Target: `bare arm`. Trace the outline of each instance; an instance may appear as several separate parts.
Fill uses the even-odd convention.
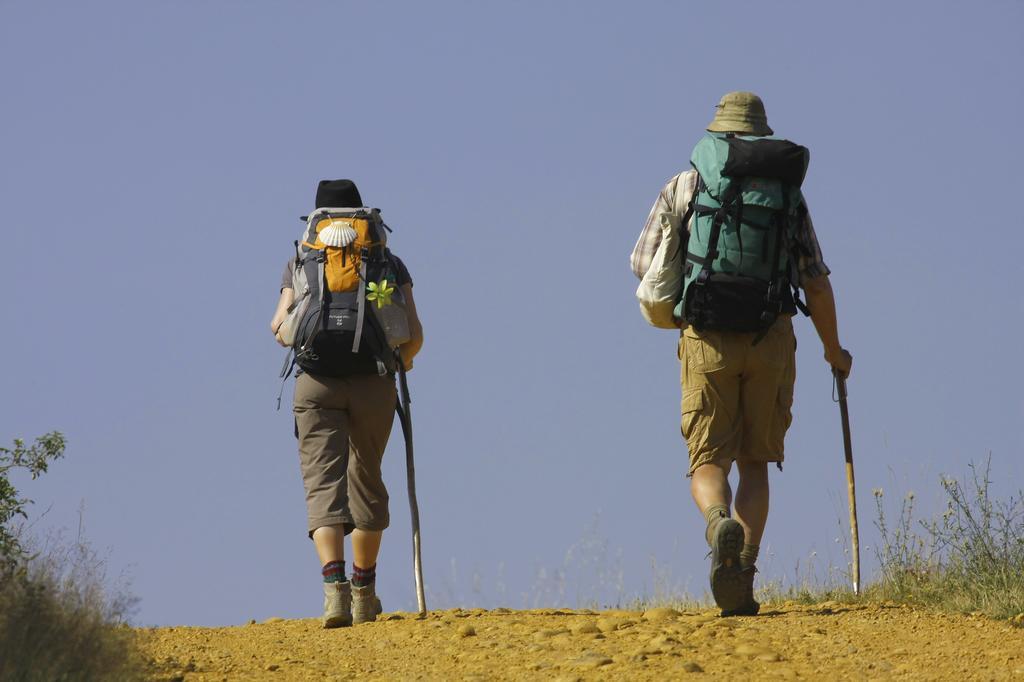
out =
[[[422,325],[417,312],[413,296],[413,288],[411,284],[405,284],[400,288],[405,298],[410,331],[410,340],[399,348],[404,366],[408,369],[412,368],[413,359],[418,353],[422,347],[424,339]]]
[[[271,330],[280,345],[286,346],[278,332],[281,325],[285,319],[289,308],[294,300],[294,289],[286,287],[281,290],[281,292],[276,310],[270,324]]]
[[[852,356],[840,344],[838,334],[837,319],[834,296],[828,275],[823,275],[808,279],[801,284],[806,294],[807,303],[816,330],[825,350],[825,359],[830,365],[844,376],[849,375],[852,364]]]

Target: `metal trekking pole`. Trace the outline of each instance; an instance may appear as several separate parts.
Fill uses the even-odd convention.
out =
[[[838,370],[832,369],[838,392],[838,400],[840,408],[845,453],[846,471],[847,478],[851,534],[852,538],[852,574],[853,588],[856,595],[860,595],[860,564],[859,541],[852,445],[847,400],[847,391],[845,378]]]
[[[426,614],[426,605],[422,571],[420,526],[419,515],[415,484],[415,472],[412,431],[411,404],[405,367],[400,355],[396,352],[396,357],[398,361],[400,394],[399,401],[396,405],[405,438],[406,448],[407,479],[413,539],[413,552],[414,576],[417,598],[419,615],[423,618]]]

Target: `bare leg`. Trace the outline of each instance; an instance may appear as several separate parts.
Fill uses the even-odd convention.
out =
[[[732,494],[728,479],[729,467],[724,468],[716,463],[709,463],[700,466],[694,472],[691,479],[691,494],[699,510],[703,514],[711,505],[723,505],[728,508],[732,501]]]
[[[344,529],[342,525],[321,526],[314,530],[312,538],[320,561],[321,566],[331,562],[344,560]]]
[[[355,529],[352,534],[353,564],[362,568],[368,569],[375,566],[382,538],[382,531],[370,531]]]
[[[355,529],[352,534],[353,564],[352,586],[353,594],[353,617],[356,624],[374,621],[382,610],[381,602],[376,596],[374,575],[383,532]]]
[[[735,516],[744,529],[746,544],[759,545],[766,524],[769,508],[769,493],[768,462],[738,462],[739,480],[736,497]]]

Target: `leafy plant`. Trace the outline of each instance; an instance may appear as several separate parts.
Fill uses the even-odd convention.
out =
[[[27,518],[26,507],[32,501],[21,497],[9,479],[8,474],[12,469],[25,469],[35,479],[48,470],[49,463],[63,456],[66,444],[64,436],[60,432],[54,431],[36,439],[35,443],[27,447],[22,439],[14,439],[12,448],[0,447],[0,567],[10,568],[21,556],[22,552],[20,544],[11,527],[11,522],[17,517]]]

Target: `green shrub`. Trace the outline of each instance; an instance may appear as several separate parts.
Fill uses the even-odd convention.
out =
[[[20,497],[18,492],[10,482],[7,473],[14,469],[26,469],[33,480],[47,471],[49,462],[63,456],[66,443],[64,437],[61,433],[54,431],[38,438],[32,446],[26,447],[22,439],[13,440],[13,448],[0,447],[0,571],[7,572],[13,569],[22,556],[20,545],[12,527],[12,523],[17,517],[28,518],[25,508],[31,501]]]
[[[60,537],[39,547],[25,539],[12,524],[19,517],[27,517],[25,510],[30,501],[21,497],[8,478],[8,472],[18,467],[27,470],[33,479],[45,471],[49,462],[62,456],[65,444],[63,436],[55,432],[39,438],[31,447],[16,439],[13,448],[0,448],[0,680],[129,680],[141,677],[133,631],[124,624],[135,601],[120,591],[110,596],[103,562],[80,537],[75,542],[65,542]]]

